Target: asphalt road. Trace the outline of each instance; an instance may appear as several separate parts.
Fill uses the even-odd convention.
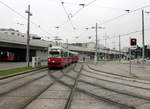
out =
[[[11,69],[15,68],[26,67],[27,63],[26,65],[26,62],[0,62],[0,70],[4,70]],[[47,63],[48,62],[43,62],[42,65],[46,65]],[[30,67],[32,64],[33,63],[30,63]]]
[[[54,70],[50,71],[46,69],[14,77],[3,80],[0,80],[0,109],[150,109],[150,81],[141,79],[139,78],[135,78],[133,75],[129,74],[124,75],[123,72],[117,74],[117,72],[113,73],[109,72],[110,73],[99,71],[98,67],[94,70],[93,64],[80,63],[75,65],[72,65],[62,70]],[[92,70],[89,66],[93,66]]]

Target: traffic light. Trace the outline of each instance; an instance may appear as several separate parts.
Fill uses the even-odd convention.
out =
[[[137,45],[137,40],[135,38],[131,38],[130,41],[130,45],[132,46]]]

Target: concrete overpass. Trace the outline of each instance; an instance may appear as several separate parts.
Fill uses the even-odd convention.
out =
[[[14,35],[4,34],[5,33],[0,33],[0,50],[6,50],[13,51],[17,54],[15,55],[21,55],[20,59],[21,58],[25,60],[26,54],[26,48],[27,38],[25,37],[18,36]],[[47,56],[47,52],[49,44],[55,45],[55,43],[54,42],[46,41],[42,40],[30,39],[30,54],[31,52],[30,60],[31,58],[31,57],[36,56],[41,57],[39,58],[45,59]],[[80,57],[80,58],[84,58],[82,57],[86,56],[91,59],[94,58],[95,50],[94,48],[90,48],[75,46],[69,45],[68,48],[69,50],[79,52],[81,54]],[[99,51],[99,55],[106,54],[119,54],[119,52],[114,50],[100,49]],[[61,45],[65,47],[67,46],[65,45]]]

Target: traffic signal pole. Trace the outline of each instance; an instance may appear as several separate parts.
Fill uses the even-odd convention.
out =
[[[132,39],[130,37],[130,41],[129,54],[129,72],[131,75],[131,66],[132,68],[131,63],[132,65],[131,60],[131,49],[132,43],[131,45],[132,41],[131,42]]]
[[[131,60],[131,46],[129,49],[129,72],[131,75],[131,63],[132,65]]]
[[[145,36],[144,31],[144,10],[142,10],[142,47],[143,45],[142,50],[142,60],[143,62],[142,63],[144,64],[145,53],[145,49],[144,44],[145,46],[144,42],[145,44],[144,39],[144,34]]]
[[[121,46],[120,35],[119,36],[119,62],[121,62],[121,56],[122,58],[121,53]]]
[[[137,39],[135,38],[131,38],[130,36],[130,41],[129,54],[129,72],[131,75],[131,66],[132,68],[131,63],[132,65],[131,59],[132,55],[131,57],[131,49],[132,49],[137,46]]]

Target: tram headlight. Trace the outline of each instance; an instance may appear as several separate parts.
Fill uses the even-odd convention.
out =
[[[51,61],[50,57],[49,59],[48,57],[48,61]]]

